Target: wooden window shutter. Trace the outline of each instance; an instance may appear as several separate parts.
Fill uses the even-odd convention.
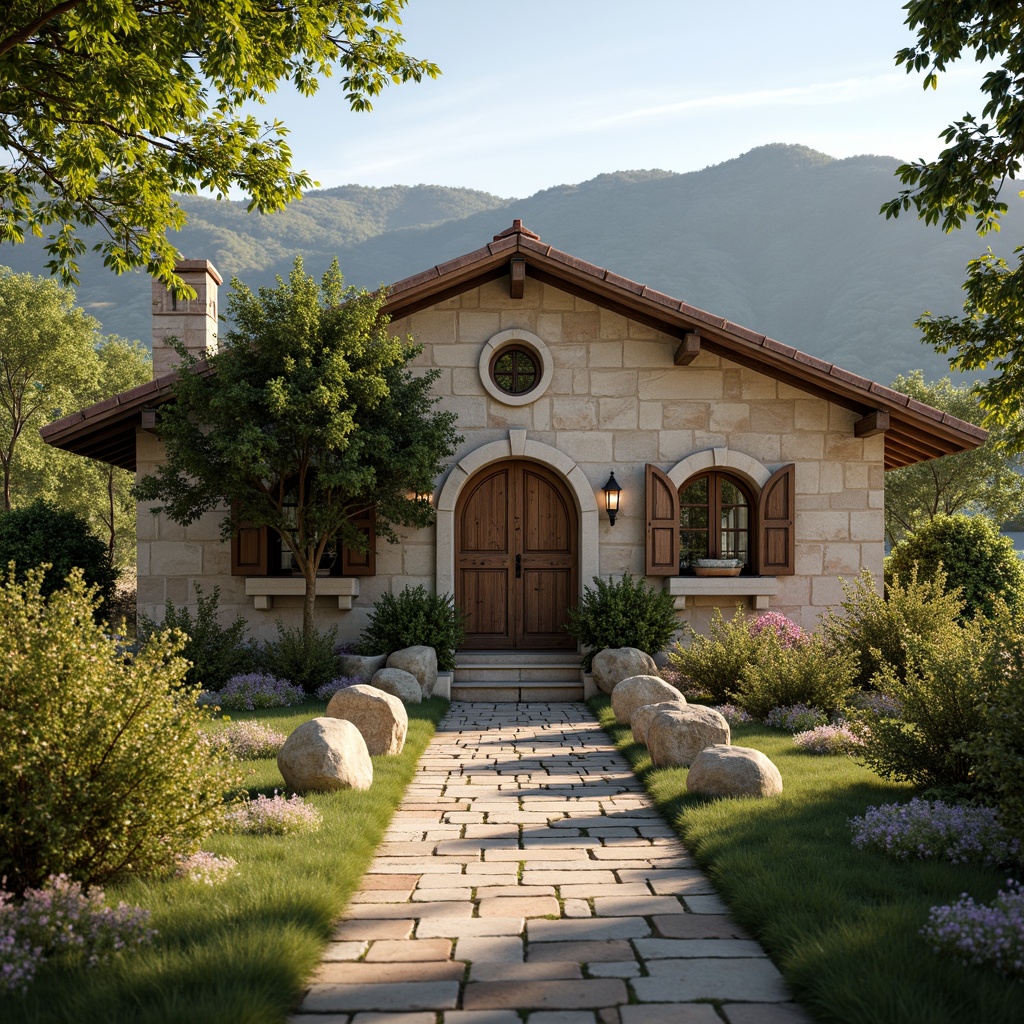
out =
[[[648,576],[675,576],[679,574],[679,540],[680,518],[679,496],[668,475],[655,466],[647,464],[645,476],[645,496],[647,524],[646,530],[645,571]]]
[[[242,523],[232,539],[232,549],[231,572],[232,576],[266,576],[268,572],[268,527],[255,528]]]
[[[760,534],[758,572],[762,575],[792,575],[795,571],[795,464],[788,464],[773,474],[762,489],[758,503],[759,526]]]
[[[352,523],[368,537],[368,548],[365,552],[346,546],[341,546],[340,575],[345,576],[375,576],[375,510],[370,508],[352,517]]]

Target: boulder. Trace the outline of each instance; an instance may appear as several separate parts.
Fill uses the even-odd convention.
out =
[[[638,675],[658,676],[658,669],[652,657],[644,652],[634,648],[627,647],[601,650],[592,659],[592,672],[594,683],[602,692],[610,695],[617,684],[624,679]]]
[[[277,757],[278,766],[288,788],[299,792],[349,789],[366,790],[372,785],[373,769],[366,743],[357,727],[351,722],[331,717],[321,717],[307,721],[294,730],[284,744]]]
[[[638,708],[633,712],[631,723],[632,732],[635,741],[646,745],[648,732],[652,721],[661,711],[670,710],[678,710],[687,706],[684,698],[680,695],[677,699],[645,705]]]
[[[344,654],[339,657],[340,669],[340,675],[349,677],[357,678],[363,682],[368,682],[376,671],[386,666],[387,655],[363,656],[352,654]]]
[[[657,714],[647,729],[647,747],[654,767],[688,767],[700,751],[709,746],[718,744],[729,745],[731,736],[729,724],[720,713],[708,707],[690,704],[678,709],[668,709]]]
[[[326,710],[326,716],[352,722],[362,735],[371,756],[397,754],[402,751],[408,730],[408,715],[401,699],[379,688],[366,684],[356,684],[339,691],[333,696]]]
[[[430,697],[436,684],[438,671],[436,653],[434,648],[422,645],[414,645],[392,653],[387,659],[386,664],[388,668],[396,668],[409,673],[416,678],[420,686],[423,700]]]
[[[731,797],[766,797],[781,794],[783,787],[781,776],[777,766],[761,751],[751,748],[717,744],[704,748],[694,759],[687,777],[687,790],[696,794]]]
[[[662,702],[679,701],[683,706],[687,703],[678,690],[657,676],[644,674],[629,677],[619,682],[612,691],[611,703],[617,722],[631,726],[633,713],[641,706]]]
[[[421,703],[423,694],[420,685],[415,676],[401,669],[385,667],[376,671],[370,681],[370,685],[396,697],[406,704],[416,704]]]

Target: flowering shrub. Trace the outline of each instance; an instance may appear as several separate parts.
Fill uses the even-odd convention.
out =
[[[764,723],[769,726],[783,729],[791,733],[798,733],[813,729],[828,722],[827,716],[817,708],[802,703],[788,706],[777,706],[771,709],[764,719]]]
[[[249,673],[232,676],[219,693],[212,695],[212,700],[223,708],[233,710],[254,710],[274,707],[289,706],[301,703],[305,698],[303,689],[286,681],[265,673]]]
[[[212,886],[224,880],[236,871],[237,863],[232,857],[220,857],[208,851],[199,851],[191,856],[180,858],[175,870],[176,877],[207,884]]]
[[[767,612],[758,617],[752,625],[750,631],[752,636],[757,637],[767,631],[774,633],[783,648],[788,649],[805,642],[809,634],[787,617],[777,612]]]
[[[713,706],[712,709],[720,713],[726,720],[731,725],[754,721],[753,717],[745,710],[733,704],[727,703]]]
[[[1009,977],[1024,981],[1024,889],[1019,882],[1009,879],[1007,891],[1000,891],[991,905],[978,904],[965,893],[956,904],[931,907],[929,921],[920,933],[932,944],[933,952],[951,954],[968,965],[994,968]]]
[[[663,671],[663,677],[686,695],[707,695],[717,703],[727,702],[744,668],[758,657],[764,639],[771,631],[764,631],[758,638],[752,635],[752,623],[741,606],[731,620],[726,621],[718,608],[713,609],[708,635],[692,633],[689,645],[675,644],[669,650],[668,657],[672,678]]]
[[[314,695],[315,699],[319,701],[328,702],[340,690],[362,682],[359,677],[340,676],[320,686],[315,690]]]
[[[797,746],[813,754],[826,755],[847,755],[857,753],[864,745],[864,739],[852,731],[846,723],[820,725],[812,729],[796,733],[793,738]]]
[[[262,723],[252,721],[233,723],[219,732],[206,734],[209,744],[215,749],[222,750],[240,760],[244,760],[275,757],[288,737],[283,734]]]
[[[308,804],[297,794],[288,799],[276,793],[271,799],[261,794],[255,800],[247,801],[226,815],[228,825],[237,831],[255,835],[289,835],[318,831],[322,822],[322,816],[313,806]]]
[[[855,847],[883,852],[898,860],[917,859],[944,859],[954,864],[976,862],[991,866],[1012,862],[1020,854],[1020,843],[1008,834],[999,822],[998,812],[991,808],[962,804],[953,804],[916,798],[905,804],[888,804],[868,808],[864,816],[850,819]]]
[[[121,903],[115,908],[105,907],[103,890],[95,888],[86,894],[79,883],[70,881],[64,874],[50,877],[41,888],[26,890],[22,899],[16,901],[11,893],[0,890],[0,992],[25,991],[39,966],[52,956],[72,956],[90,968],[130,946],[150,943],[157,933],[148,926],[149,911]]]

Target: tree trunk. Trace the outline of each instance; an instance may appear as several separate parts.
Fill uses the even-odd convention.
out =
[[[306,558],[304,569],[305,589],[303,609],[303,636],[304,646],[307,652],[310,650],[315,633],[315,621],[314,616],[316,592],[317,566],[314,559]]]
[[[114,565],[115,545],[115,513],[114,490],[114,467],[108,467],[107,486],[109,521],[108,560],[111,565]]]

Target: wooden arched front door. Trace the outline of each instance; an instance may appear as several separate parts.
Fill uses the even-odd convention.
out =
[[[465,485],[456,507],[456,604],[467,615],[464,648],[477,649],[575,650],[575,641],[566,633],[567,609],[576,604],[578,569],[578,515],[568,489],[554,473],[532,462],[509,460],[487,468]]]

